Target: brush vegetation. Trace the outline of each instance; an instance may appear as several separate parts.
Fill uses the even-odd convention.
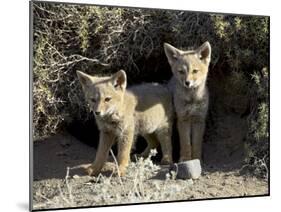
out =
[[[117,71],[122,68],[127,72],[129,84],[152,81],[163,82],[168,81],[172,74],[163,50],[163,43],[167,42],[178,48],[196,47],[208,40],[212,46],[212,56],[208,81],[211,98],[210,114],[207,123],[207,134],[211,142],[216,142],[216,137],[219,131],[215,129],[218,125],[214,116],[234,116],[245,120],[247,128],[240,143],[243,143],[246,155],[245,160],[250,165],[260,174],[266,173],[268,165],[268,147],[269,143],[268,116],[269,110],[268,106],[269,56],[269,18],[256,16],[226,15],[181,11],[104,7],[83,5],[32,2],[33,18],[33,136],[35,140],[52,135],[64,130],[67,126],[75,120],[87,120],[89,116],[80,85],[76,76],[76,70],[81,70],[91,74],[109,74]]]

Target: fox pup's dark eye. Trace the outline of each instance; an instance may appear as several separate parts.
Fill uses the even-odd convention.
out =
[[[181,74],[182,74],[186,73],[182,70],[179,70],[177,71]]]
[[[95,103],[96,101],[96,99],[94,98],[89,99],[91,100],[91,102]]]
[[[199,71],[196,69],[195,69],[191,72],[195,74]]]
[[[111,99],[111,97],[106,97],[105,100],[105,102],[109,102]]]

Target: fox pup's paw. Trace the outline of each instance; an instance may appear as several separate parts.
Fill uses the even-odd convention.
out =
[[[101,171],[104,172],[112,172],[112,173],[116,172],[117,168],[116,170],[116,164],[111,162],[106,162],[103,167]]]
[[[125,176],[126,174],[126,167],[119,166],[119,173],[121,177]]]
[[[100,170],[96,169],[93,165],[88,166],[90,167],[85,168],[85,172],[90,176],[94,176],[98,175]]]
[[[169,165],[173,163],[172,158],[168,156],[163,156],[162,161],[161,159],[161,164],[164,165]]]

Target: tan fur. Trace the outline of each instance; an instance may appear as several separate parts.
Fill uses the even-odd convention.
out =
[[[108,77],[96,77],[88,75],[82,72],[76,71],[80,81],[87,101],[92,111],[94,112],[97,124],[100,131],[100,139],[96,157],[92,165],[87,170],[89,175],[95,175],[99,173],[103,166],[107,158],[110,149],[115,142],[117,142],[118,148],[118,154],[117,159],[119,167],[120,173],[123,176],[129,161],[130,154],[134,141],[135,135],[142,135],[148,141],[148,146],[142,155],[147,156],[151,147],[155,149],[160,141],[163,154],[162,163],[172,163],[172,157],[171,134],[172,128],[173,112],[172,97],[168,88],[158,84],[143,84],[126,89],[126,76],[125,72],[121,70],[112,76]],[[95,114],[99,111],[99,115]]]
[[[205,120],[207,113],[209,101],[209,96],[206,84],[209,62],[210,64],[211,52],[211,47],[208,41],[201,46],[197,50],[185,51],[180,50],[166,43],[163,46],[174,76],[172,78],[169,82],[169,87],[172,92],[175,109],[177,116],[177,124],[180,140],[180,161],[183,161],[197,158],[201,160],[202,150],[202,144],[205,127]]]

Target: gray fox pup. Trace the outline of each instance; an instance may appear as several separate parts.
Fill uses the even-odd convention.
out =
[[[208,41],[195,50],[183,51],[176,48],[164,42],[164,49],[173,73],[173,76],[169,82],[169,87],[172,92],[174,105],[177,118],[177,125],[180,141],[180,161],[183,161],[197,158],[201,160],[202,150],[202,143],[205,127],[205,123],[209,102],[209,95],[206,83],[208,73],[208,69],[211,58],[211,47]]]
[[[155,148],[160,143],[163,154],[162,163],[168,164],[172,162],[172,146],[171,141],[173,114],[172,96],[168,88],[162,85],[154,83],[143,84],[126,89],[127,85],[127,79],[126,74],[122,69],[111,76],[91,76],[77,70],[77,75],[82,86],[83,91],[90,108],[94,113],[98,128],[100,132],[99,139],[99,144],[95,160],[90,167],[86,170],[89,175],[97,175],[101,170],[106,160],[112,145],[117,141],[118,151],[117,159],[121,177],[125,175],[126,167],[128,166],[131,149],[133,145],[135,135],[140,135],[144,137],[148,143],[146,150],[142,153],[143,157],[148,155],[151,148]]]

